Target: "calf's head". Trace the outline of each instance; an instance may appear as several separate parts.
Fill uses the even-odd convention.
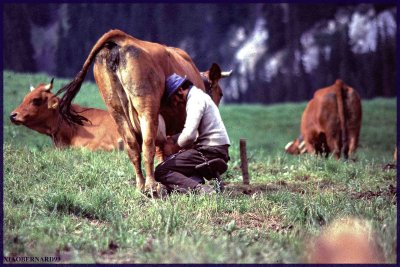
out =
[[[22,102],[15,110],[11,112],[10,117],[11,122],[17,125],[24,125],[28,127],[36,125],[49,119],[53,115],[56,110],[58,106],[59,101],[57,97],[55,97],[51,90],[53,86],[53,78],[49,84],[45,84],[41,83],[36,88],[32,86],[30,87],[31,92],[25,96]]]

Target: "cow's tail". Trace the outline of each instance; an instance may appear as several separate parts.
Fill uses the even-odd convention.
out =
[[[93,47],[89,55],[84,63],[82,68],[72,81],[57,91],[56,96],[64,92],[65,92],[60,101],[59,106],[60,113],[63,118],[69,123],[75,123],[83,126],[83,121],[88,121],[88,119],[78,114],[71,109],[71,105],[72,101],[79,91],[84,80],[88,70],[91,64],[99,51],[103,48],[108,44],[113,43],[113,38],[127,36],[127,34],[119,30],[111,30],[103,35],[96,43]]]
[[[345,93],[343,87],[344,84],[342,80],[338,79],[335,83],[338,111],[340,122],[341,133],[342,143],[342,147],[345,148],[344,151],[346,151],[346,147],[347,145],[348,147],[347,134],[346,120],[345,111]]]

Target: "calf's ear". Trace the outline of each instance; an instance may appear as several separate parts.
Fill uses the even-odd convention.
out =
[[[56,97],[51,97],[48,102],[48,108],[51,109],[55,109],[57,108],[59,103],[59,99]]]

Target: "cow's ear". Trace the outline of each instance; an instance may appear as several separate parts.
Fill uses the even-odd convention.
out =
[[[209,79],[212,81],[216,81],[221,78],[221,70],[218,64],[214,63],[213,63],[209,70]]]
[[[51,109],[56,109],[58,107],[59,103],[59,99],[57,97],[53,97],[49,99],[48,104],[48,108]]]

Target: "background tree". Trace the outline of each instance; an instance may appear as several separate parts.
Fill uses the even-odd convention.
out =
[[[3,60],[4,69],[9,69],[21,72],[32,72],[37,71],[33,57],[33,49],[30,40],[31,35],[30,30],[30,9],[28,4],[9,4],[4,6],[3,14],[4,18],[3,33],[3,51],[4,55]]]
[[[221,84],[224,89],[224,101],[238,103],[269,103],[308,100],[316,89],[332,84],[338,77],[358,90],[363,98],[396,96],[396,32],[396,16],[397,10],[395,4],[364,4],[342,5],[334,4],[268,4],[264,3],[250,4],[206,4],[170,3],[148,4],[143,3],[125,4],[90,4],[86,3],[72,4],[4,4],[4,56],[3,61],[5,69],[21,72],[39,71],[66,78],[74,76],[93,46],[100,36],[111,29],[120,29],[139,39],[155,42],[184,49],[193,59],[199,70],[206,70],[213,62],[217,62],[223,69],[234,69],[232,78],[222,80]],[[352,20],[356,17],[365,16],[373,32],[379,24],[376,40],[368,40],[376,43],[376,48],[361,53],[354,50],[354,43],[365,40],[353,40],[349,32],[365,25],[351,25]],[[238,57],[238,53],[247,44],[250,48],[244,56]],[[301,40],[306,37],[310,39],[306,44]],[[257,37],[268,35],[260,42]],[[88,78],[93,80],[93,75],[90,70]],[[266,24],[260,27],[260,21]],[[264,31],[259,35],[257,31]]]

